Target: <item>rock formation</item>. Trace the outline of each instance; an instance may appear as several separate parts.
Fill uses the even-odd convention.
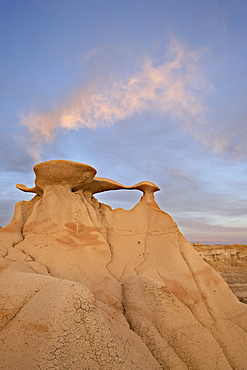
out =
[[[247,368],[247,306],[239,302],[226,283],[198,254],[184,237],[171,217],[160,209],[154,199],[154,192],[160,189],[150,182],[143,182],[128,188],[111,180],[94,177],[97,171],[90,166],[68,161],[55,160],[42,163],[34,167],[36,178],[34,188],[28,188],[24,185],[16,185],[21,190],[36,194],[31,200],[17,203],[14,216],[10,224],[0,230],[0,369],[70,369],[74,370],[121,369],[223,370]],[[139,189],[143,194],[138,204],[131,210],[113,209],[99,202],[92,194],[113,189]]]
[[[216,245],[204,245],[201,243],[193,243],[193,247],[197,250],[200,256],[222,276],[229,286],[233,292],[242,303],[247,303],[247,245],[242,245],[237,244],[229,245],[220,244]]]

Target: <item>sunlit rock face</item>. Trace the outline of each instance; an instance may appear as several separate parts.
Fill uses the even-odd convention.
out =
[[[226,283],[198,254],[181,233],[172,218],[160,209],[154,199],[154,192],[160,189],[150,182],[144,182],[128,187],[107,179],[95,177],[96,170],[88,165],[67,161],[56,160],[42,163],[35,166],[36,179],[34,188],[28,188],[24,185],[16,185],[21,190],[36,193],[32,200],[17,203],[14,216],[10,224],[0,230],[0,369],[141,369],[183,369],[208,370],[247,369],[247,306],[239,302]],[[99,203],[93,194],[103,191],[119,189],[138,189],[143,193],[139,203],[131,210],[116,209],[112,210],[109,206]]]
[[[204,245],[201,243],[193,243],[193,247],[197,250],[200,256],[221,275],[228,284],[231,289],[240,301],[247,304],[247,245],[240,244],[226,245],[222,244],[214,245]]]

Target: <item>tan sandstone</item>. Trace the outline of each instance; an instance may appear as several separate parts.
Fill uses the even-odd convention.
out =
[[[69,161],[56,160],[38,164],[34,168],[36,178],[34,188],[28,188],[24,185],[16,185],[21,190],[36,194],[32,200],[17,203],[14,216],[10,224],[0,230],[0,369],[76,369],[144,369],[243,370],[247,368],[247,307],[237,299],[221,276],[199,256],[192,246],[183,236],[172,218],[158,207],[153,194],[160,188],[149,182],[142,182],[132,186],[125,186],[111,180],[95,177],[96,170],[90,166]],[[98,201],[93,195],[98,192],[118,189],[139,189],[143,194],[139,202],[129,211],[118,208],[114,210]]]

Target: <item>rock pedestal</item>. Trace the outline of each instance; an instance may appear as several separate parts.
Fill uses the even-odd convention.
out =
[[[14,217],[10,224],[0,230],[0,329],[0,369],[136,369],[209,370],[245,369],[247,365],[247,306],[239,302],[223,279],[203,260],[184,237],[171,217],[160,209],[154,198],[154,192],[160,189],[149,181],[130,186],[125,186],[108,179],[95,177],[96,170],[89,166],[73,162],[56,160],[42,163],[34,167],[37,181],[32,189],[22,185],[16,185],[21,190],[36,193],[32,200],[17,203]],[[138,189],[143,193],[140,200],[132,210],[115,209],[98,202],[93,193],[118,189]]]

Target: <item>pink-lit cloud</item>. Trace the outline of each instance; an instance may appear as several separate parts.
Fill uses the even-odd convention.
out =
[[[140,70],[120,80],[114,76],[108,81],[94,83],[83,88],[68,102],[57,109],[47,112],[38,112],[22,117],[22,124],[28,128],[30,135],[30,145],[27,152],[38,161],[42,149],[42,144],[53,140],[56,134],[56,129],[61,128],[72,130],[82,128],[96,129],[101,126],[109,126],[143,112],[152,111],[163,115],[168,114],[184,128],[193,131],[190,127],[192,123],[200,124],[204,122],[205,109],[199,94],[205,86],[198,74],[201,54],[205,51],[191,50],[173,39],[165,58],[165,62],[157,66],[153,64],[151,58],[146,57]]]

